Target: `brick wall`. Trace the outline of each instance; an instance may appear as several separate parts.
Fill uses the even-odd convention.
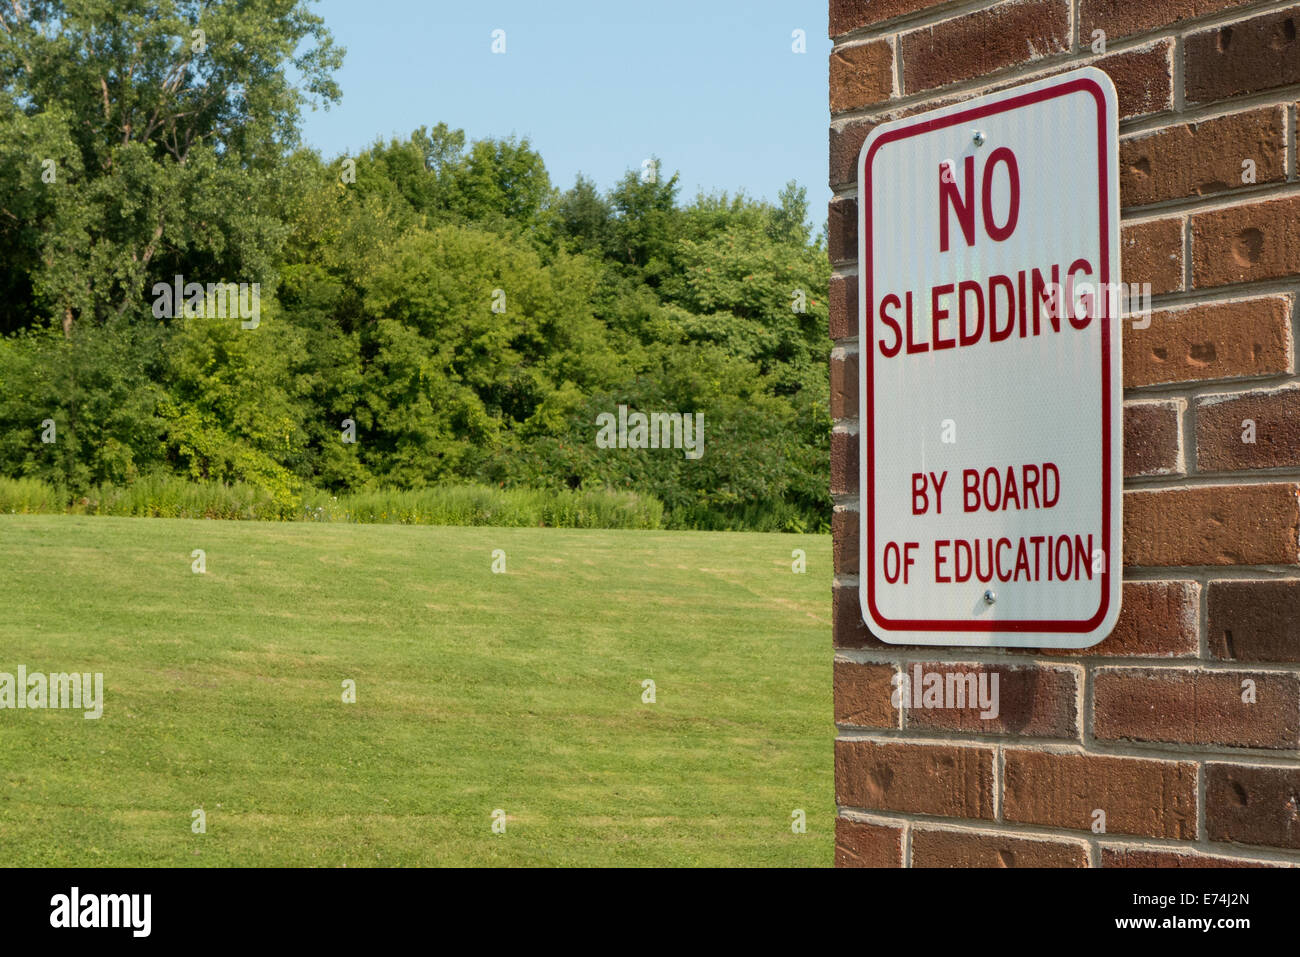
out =
[[[935,3],[924,0],[830,0],[830,135],[831,381],[834,562],[836,864],[881,866],[1151,866],[1300,864],[1300,385],[1295,354],[1300,286],[1300,181],[1297,177],[1297,102],[1300,98],[1300,4],[1222,0],[1015,0]],[[1147,329],[1124,328],[1124,576],[1122,617],[1112,636],[1080,652],[915,648],[883,644],[864,625],[858,601],[857,243],[856,159],[872,125],[1083,65],[1096,65],[1113,77],[1119,99],[1123,280],[1152,283],[1156,310]],[[998,672],[1002,705],[998,718],[983,720],[976,711],[916,711],[891,707],[892,678],[919,663],[926,669]],[[1255,443],[1243,442],[1243,421],[1255,422]],[[1244,680],[1254,681],[1255,702],[1242,702]],[[1243,161],[1254,161],[1254,183],[1243,182]],[[1095,30],[1105,31],[1105,50],[1093,50]],[[1105,832],[1094,831],[1097,810],[1105,812]]]

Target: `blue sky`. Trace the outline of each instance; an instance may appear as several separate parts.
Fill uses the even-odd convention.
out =
[[[443,0],[321,0],[313,6],[348,53],[338,77],[344,97],[332,110],[305,113],[304,140],[329,157],[355,152],[374,141],[444,121],[475,139],[490,136],[527,136],[546,161],[553,183],[567,189],[580,171],[605,189],[652,154],[661,158],[663,172],[681,171],[682,198],[720,189],[773,200],[790,178],[807,187],[812,221],[825,221],[827,126],[827,4],[810,0],[662,0],[652,3],[570,0],[465,3]],[[506,54],[491,53],[493,29],[506,30]],[[807,53],[792,53],[793,30],[805,31]]]

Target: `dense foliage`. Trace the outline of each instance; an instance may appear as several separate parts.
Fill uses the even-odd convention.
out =
[[[526,139],[468,140],[442,124],[332,160],[300,146],[299,109],[339,97],[331,75],[343,55],[302,0],[19,0],[0,15],[0,474],[43,480],[75,494],[164,474],[258,488],[286,510],[318,495],[419,489],[469,483],[536,490],[628,490],[662,502],[669,527],[818,529],[829,520],[826,295],[829,271],[821,238],[810,235],[804,191],[790,183],[777,205],[719,193],[683,201],[676,177],[638,166],[606,193],[584,178],[562,191]],[[704,454],[597,447],[597,416],[619,409],[704,414]],[[259,284],[257,323],[192,308],[159,309],[157,288],[184,282]]]

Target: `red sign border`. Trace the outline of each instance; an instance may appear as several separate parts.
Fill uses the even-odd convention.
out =
[[[1098,627],[1110,611],[1112,439],[1111,357],[1112,322],[1102,322],[1101,348],[1102,436],[1102,547],[1108,561],[1100,576],[1101,594],[1099,610],[1085,621],[1037,620],[1006,620],[886,619],[875,604],[875,542],[874,361],[873,336],[860,336],[860,343],[866,350],[866,483],[867,487],[865,576],[867,603],[873,623],[885,631],[1048,633],[1089,633]],[[1109,283],[1111,250],[1108,151],[1111,129],[1104,90],[1098,80],[1088,77],[1077,78],[937,118],[918,117],[913,124],[905,123],[884,132],[865,148],[861,159],[859,201],[865,229],[860,240],[864,245],[859,263],[863,301],[859,308],[868,328],[873,321],[873,283],[871,185],[872,162],[878,149],[887,143],[1081,91],[1091,94],[1097,103],[1100,228],[1101,283]]]

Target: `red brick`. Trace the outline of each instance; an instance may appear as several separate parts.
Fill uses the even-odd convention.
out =
[[[937,674],[944,683],[937,690],[944,692],[950,675],[971,676],[989,675],[985,688],[992,692],[992,676],[997,675],[996,716],[984,719],[978,696],[978,683],[974,689],[966,680],[959,689],[954,677],[952,694],[974,692],[960,708],[917,708],[910,706],[917,696],[916,663],[907,663],[904,668],[909,681],[905,717],[905,727],[964,732],[997,733],[1049,738],[1077,738],[1079,733],[1077,703],[1078,677],[1072,668],[1044,665],[999,665],[953,662],[922,663],[921,694],[925,692],[927,676]]]
[[[899,868],[903,866],[902,853],[902,827],[881,825],[837,817],[835,825],[835,867]]]
[[[841,357],[833,357],[830,361],[830,413],[833,420],[856,418],[859,412],[858,405],[858,358],[856,354],[848,354]]]
[[[1103,669],[1094,673],[1094,736],[1100,740],[1148,741],[1258,748],[1295,748],[1300,746],[1300,676],[1293,674],[1177,669]],[[1255,681],[1256,702],[1243,703],[1243,680]]]
[[[863,619],[859,596],[859,589],[857,585],[832,587],[833,642],[835,648],[865,648],[880,650],[898,647],[881,641],[871,633]]]
[[[831,474],[830,491],[834,494],[856,494],[859,486],[859,440],[856,434],[834,431],[831,435]]]
[[[1005,820],[1090,832],[1094,822],[1093,811],[1099,809],[1105,812],[1107,833],[1124,833],[1174,839],[1193,839],[1197,836],[1196,813],[1197,776],[1195,763],[1127,758],[1091,754],[1057,753],[1009,748],[1005,753],[1003,815]]]
[[[859,512],[837,509],[832,514],[831,526],[833,555],[833,570],[836,575],[857,575],[859,571],[859,548],[860,517]]]
[[[1229,485],[1126,492],[1124,498],[1124,565],[1147,567],[1200,565],[1296,564],[1300,559],[1300,501],[1296,500],[1300,486],[1288,483],[1235,486]]]
[[[1101,849],[1101,866],[1117,868],[1238,868],[1265,867],[1286,867],[1289,865],[1278,863],[1268,863],[1180,850],[1132,847],[1121,845],[1103,845]]]
[[[1300,274],[1300,195],[1265,202],[1249,204],[1195,214],[1190,219],[1192,238],[1193,284],[1200,288],[1218,286],[1232,283],[1291,278]]]
[[[857,201],[851,198],[834,199],[829,203],[827,232],[828,238],[828,255],[832,262],[856,260],[858,252],[857,221]]]
[[[1300,849],[1300,767],[1255,766],[1224,763],[1207,763],[1206,768],[1206,823],[1208,837],[1212,840],[1283,848]]]
[[[896,673],[894,666],[886,664],[862,664],[836,660],[833,667],[833,695],[835,720],[837,724],[877,728],[898,728],[898,714],[890,702],[894,687],[893,680]]]
[[[1206,102],[1300,83],[1300,43],[1297,39],[1297,26],[1300,22],[1300,4],[1283,10],[1188,35],[1184,40],[1185,99],[1187,103]]]
[[[1153,296],[1182,290],[1184,270],[1182,220],[1175,217],[1122,226],[1121,235],[1121,248],[1123,281],[1127,283],[1150,283]]]
[[[1180,405],[1172,401],[1144,401],[1140,402],[1125,402],[1123,412],[1123,428],[1124,446],[1123,461],[1125,477],[1183,474],[1179,459],[1180,435]]]
[[[1104,71],[1110,76],[1116,87],[1119,118],[1125,120],[1170,110],[1173,106],[1173,43],[1168,40],[1162,40],[1148,46],[1120,53],[1103,56],[1090,64]]]
[[[1010,0],[990,8],[969,13],[901,35],[900,45],[903,69],[903,90],[909,94],[970,78],[986,76],[1004,68],[1041,59],[1046,56],[1067,51],[1070,47],[1070,5],[1068,0]]]
[[[1209,650],[1214,657],[1223,660],[1267,662],[1300,662],[1300,579],[1281,580],[1235,580],[1210,582],[1207,592]]]
[[[988,747],[937,745],[898,741],[881,742],[837,740],[835,746],[835,774],[837,803],[843,806],[954,817],[992,819],[993,815],[993,749]]]
[[[870,132],[878,124],[873,120],[860,120],[847,124],[839,129],[831,129],[829,135],[829,184],[832,189],[842,186],[857,184],[857,162],[862,146]]]
[[[829,36],[836,37],[851,31],[930,8],[943,5],[944,0],[830,0],[829,11]]]
[[[1287,110],[1282,106],[1272,106],[1194,123],[1182,124],[1122,140],[1120,148],[1120,180],[1122,204],[1124,208],[1186,197],[1210,195],[1243,187],[1243,161],[1255,162],[1254,183],[1280,182],[1286,178],[1285,157]]]
[[[1300,386],[1281,389],[1224,395],[1203,396],[1196,403],[1197,468],[1202,471],[1225,471],[1293,467],[1300,467]],[[1253,424],[1253,436],[1248,434],[1247,420]]]
[[[1173,43],[1168,40],[1159,40],[1134,50],[1097,57],[1087,63],[1109,74],[1116,87],[1119,118],[1125,120],[1171,110],[1173,105],[1172,66]],[[908,107],[895,108],[860,121],[868,126],[889,120],[904,118],[954,105],[968,99],[970,95],[950,95],[945,97],[932,97]],[[1012,77],[990,84],[987,92],[997,92],[1019,86],[1026,82],[1023,77]],[[1039,78],[1051,77],[1077,68],[1081,64],[1074,62],[1042,71]],[[858,149],[868,133],[858,135]],[[856,181],[856,167],[852,178],[845,182]]]
[[[829,285],[829,335],[834,340],[856,337],[859,333],[858,322],[858,286],[859,280],[857,276],[832,276]]]
[[[1200,585],[1193,581],[1135,581],[1123,583],[1120,618],[1110,636],[1090,648],[1069,652],[1073,656],[1149,657],[1156,658],[1195,657],[1199,650],[1198,634]]]
[[[1144,48],[1098,58],[1091,64],[1109,74],[1116,86],[1120,119],[1128,119],[1172,109],[1171,58],[1172,45],[1167,41],[1161,41]],[[960,102],[964,96],[925,100],[921,103],[852,121],[829,132],[830,182],[832,188],[855,184],[857,180],[857,160],[863,143],[870,132],[879,123],[935,110]],[[994,92],[1022,84],[1023,78],[1017,78],[989,87]],[[1074,69],[1072,65],[1058,70],[1046,71],[1044,77]],[[1181,234],[1178,243],[1181,256]]]
[[[1290,371],[1292,360],[1289,297],[1272,296],[1152,312],[1146,328],[1135,328],[1132,320],[1123,323],[1123,383],[1126,388],[1181,382],[1195,382],[1279,374]]]
[[[1081,42],[1088,45],[1094,30],[1104,30],[1108,43],[1132,35],[1168,26],[1179,22],[1250,3],[1253,0],[1081,0],[1079,10]]]
[[[893,48],[888,40],[875,40],[857,45],[837,47],[830,55],[829,68],[830,109],[832,114],[873,105],[889,100],[893,93]]]
[[[1080,868],[1088,866],[1087,845],[1074,841],[1016,837],[1000,834],[914,827],[912,835],[912,866],[919,868]]]

